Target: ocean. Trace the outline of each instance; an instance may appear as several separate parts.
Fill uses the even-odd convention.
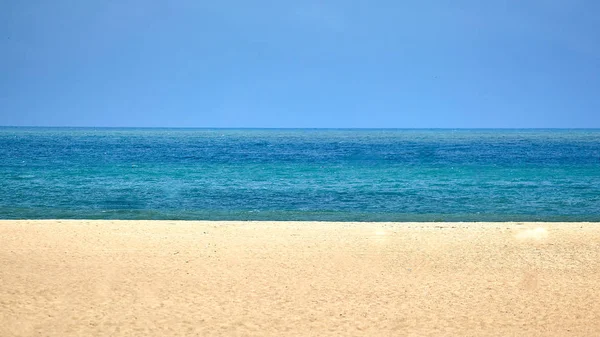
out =
[[[29,128],[1,127],[0,132],[0,219],[135,219],[256,220],[379,221],[600,221],[600,129],[569,130],[417,129],[147,129],[123,128]]]

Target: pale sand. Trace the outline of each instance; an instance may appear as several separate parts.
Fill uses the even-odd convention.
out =
[[[600,223],[397,223],[234,222],[113,221],[0,221],[0,336],[402,336],[600,336]]]

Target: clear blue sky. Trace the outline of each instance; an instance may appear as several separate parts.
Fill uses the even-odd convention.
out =
[[[113,1],[73,0],[31,1],[0,0],[0,125],[61,126],[244,127],[600,127],[600,2],[592,0],[476,1],[312,1],[188,0],[176,1],[127,0]]]

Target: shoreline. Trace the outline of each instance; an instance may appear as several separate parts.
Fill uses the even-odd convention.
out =
[[[600,222],[394,222],[236,221],[140,220],[57,220],[0,220],[0,317],[4,323],[0,328],[1,336],[147,335],[258,336],[413,335],[542,336],[597,336],[600,332],[600,243]]]
[[[421,225],[436,224],[481,224],[485,225],[504,224],[518,225],[539,224],[546,224],[550,225],[557,224],[583,224],[600,225],[600,221],[530,221],[526,220],[522,221],[515,221],[511,220],[503,221],[341,221],[319,220],[214,220],[192,219],[102,219],[80,218],[54,218],[42,219],[38,218],[26,219],[10,219],[0,218],[0,224],[11,222],[83,222],[109,222],[113,223],[140,222],[173,223],[228,223],[233,224],[256,223],[314,223],[337,224],[392,224],[396,225],[407,224],[417,224]]]

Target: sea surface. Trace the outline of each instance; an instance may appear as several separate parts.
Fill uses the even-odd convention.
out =
[[[166,129],[88,128],[20,128],[2,127],[0,131],[0,219],[19,219],[75,218],[80,219],[150,219],[384,221],[600,221],[600,130],[488,130],[423,130],[383,129],[379,130],[307,129]]]

